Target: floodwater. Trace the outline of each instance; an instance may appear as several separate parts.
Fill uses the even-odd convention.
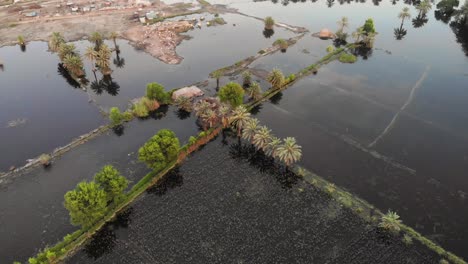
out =
[[[223,141],[220,137],[195,153],[177,169],[173,171],[161,182],[146,193],[114,221],[106,226],[74,256],[66,262],[71,263],[259,263],[438,263],[439,258],[420,245],[405,246],[399,238],[389,237],[366,224],[361,218],[341,206],[327,195],[292,175],[279,172],[261,156],[256,155],[244,145],[242,149],[230,137]]]
[[[0,185],[0,245],[0,259],[2,263],[11,263],[15,261],[25,261],[47,245],[52,245],[58,242],[67,234],[78,229],[71,225],[67,210],[63,206],[64,194],[75,187],[80,181],[89,180],[105,165],[110,164],[114,166],[126,177],[130,180],[130,187],[150,171],[143,163],[138,162],[137,154],[138,148],[159,130],[165,128],[170,129],[175,132],[182,144],[186,143],[189,137],[198,133],[198,128],[193,117],[180,120],[176,112],[172,107],[164,111],[161,109],[155,117],[144,120],[135,120],[125,125],[124,130],[116,134],[112,130],[66,153],[58,159],[47,169],[39,167],[22,175],[18,175]]]

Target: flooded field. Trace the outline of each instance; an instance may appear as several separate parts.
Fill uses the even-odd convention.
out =
[[[400,240],[385,235],[334,201],[329,196],[297,178],[276,172],[273,168],[261,168],[260,160],[249,158],[249,154],[239,150],[235,139],[224,142],[220,138],[192,156],[162,182],[151,189],[115,221],[110,223],[67,263],[178,263],[189,262],[218,263],[380,263],[439,263],[435,256],[419,245],[405,246]]]

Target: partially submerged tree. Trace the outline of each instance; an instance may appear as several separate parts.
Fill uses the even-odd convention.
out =
[[[67,54],[63,60],[63,63],[65,67],[72,75],[76,77],[80,77],[84,75],[83,64],[83,63],[81,59],[78,55],[72,54]]]
[[[119,46],[117,45],[116,40],[118,38],[118,34],[115,32],[111,32],[110,37],[113,40],[114,46],[115,51],[118,53],[120,52]]]
[[[110,68],[110,65],[111,51],[107,45],[103,44],[102,43],[97,51],[97,55],[96,63],[101,71],[103,75],[110,75],[112,71]]]
[[[120,200],[124,195],[124,191],[128,186],[128,181],[125,177],[121,175],[117,169],[110,165],[105,165],[99,172],[95,174],[94,179],[97,184],[103,189],[106,195],[107,203],[115,202]]]
[[[242,73],[243,81],[244,88],[245,87],[251,86],[250,85],[252,81],[252,76],[250,72],[250,71],[247,70]]]
[[[154,83],[148,83],[146,89],[146,97],[147,97],[152,100],[156,100],[161,104],[167,104],[171,102],[170,94],[166,92],[164,87],[160,84],[156,82],[152,82]]]
[[[86,229],[90,227],[104,216],[107,210],[107,197],[105,191],[101,189],[97,183],[83,181],[78,184],[75,189],[66,193],[64,197],[65,199],[65,207],[69,212],[71,219],[71,223],[76,226],[81,226]]]
[[[217,70],[212,73],[212,77],[216,79],[217,83],[216,89],[217,88],[219,88],[219,81],[220,79],[223,75],[223,71],[221,70]]]
[[[282,52],[285,52],[287,49],[289,45],[287,41],[281,38],[279,39],[278,39],[272,44],[275,46],[279,46]]]
[[[112,107],[110,110],[109,114],[109,118],[111,122],[112,126],[116,126],[121,124],[123,120],[123,117],[120,110],[116,107]]]
[[[265,26],[265,29],[273,29],[273,28],[275,24],[275,23],[274,19],[270,16],[269,16],[265,18],[264,22]]]
[[[148,167],[156,171],[163,169],[166,165],[173,161],[177,158],[180,148],[180,144],[178,139],[173,131],[165,129],[161,129],[156,135],[151,138],[138,150],[139,160],[146,163]]]
[[[93,32],[89,38],[89,40],[90,42],[95,44],[95,47],[96,51],[100,50],[100,47],[103,43],[103,36],[98,32]]]
[[[338,22],[337,20],[338,27],[339,25],[339,30],[337,30],[343,32],[345,28],[347,28],[349,25],[349,21],[347,17],[342,17]]]
[[[225,102],[230,104],[233,108],[234,107],[241,105],[243,102],[244,93],[244,89],[238,84],[233,82],[229,82],[229,83],[222,87],[220,89],[218,93],[219,99],[220,97],[221,102]]]
[[[246,125],[248,121],[250,118],[250,114],[246,108],[242,105],[240,105],[233,110],[230,121],[231,125],[233,125],[237,130],[237,134],[239,138],[241,135],[242,130]]]
[[[251,143],[256,133],[259,126],[259,120],[255,118],[252,118],[248,119],[245,125],[242,130],[242,138]]]
[[[400,225],[402,221],[400,220],[400,216],[395,212],[389,210],[386,214],[382,216],[381,221],[379,224],[379,228],[380,227],[395,234],[399,232],[400,230]]]
[[[357,43],[362,39],[360,38],[364,38],[366,33],[362,27],[357,28],[352,34],[353,39],[354,38],[356,43]]]
[[[267,80],[271,85],[272,85],[273,89],[278,89],[282,88],[285,82],[285,79],[283,73],[278,69],[273,69],[271,73],[268,75]]]

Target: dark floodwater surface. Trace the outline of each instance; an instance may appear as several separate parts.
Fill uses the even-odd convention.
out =
[[[406,247],[399,238],[392,238],[369,226],[360,218],[334,201],[327,195],[292,175],[276,173],[274,169],[262,167],[262,157],[239,149],[234,140],[224,142],[219,138],[193,155],[177,169],[168,174],[167,178],[151,189],[116,220],[109,224],[75,255],[67,263],[347,263],[438,263],[438,257],[419,245]]]

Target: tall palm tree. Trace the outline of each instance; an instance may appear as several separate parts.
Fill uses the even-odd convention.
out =
[[[116,39],[118,38],[118,34],[116,32],[112,32],[110,33],[110,37],[113,41],[115,50],[118,54],[120,51],[118,44],[117,46]]]
[[[104,75],[109,75],[111,71],[110,67],[110,63],[111,51],[108,47],[107,45],[103,44],[100,47],[99,51],[97,52],[98,56],[96,63],[99,67],[101,71]]]
[[[211,109],[211,104],[205,100],[199,100],[199,101],[195,103],[194,108],[195,111],[195,115],[200,118],[201,116],[205,115],[205,112],[210,109]]]
[[[179,109],[183,110],[187,112],[191,112],[192,110],[192,105],[191,98],[184,96],[180,96],[176,98],[175,103]]]
[[[248,121],[250,118],[250,114],[246,108],[242,105],[237,107],[233,110],[230,120],[230,122],[237,130],[237,134],[240,139],[242,129],[246,126]]]
[[[400,28],[403,28],[403,26],[405,19],[407,19],[411,18],[411,16],[410,11],[408,7],[404,7],[400,13],[399,13],[398,17],[402,20]]]
[[[285,79],[283,73],[278,69],[276,68],[272,70],[272,72],[268,75],[267,80],[271,85],[272,85],[273,89],[278,89],[282,88],[285,82]]]
[[[97,82],[95,63],[96,59],[97,61],[98,55],[96,51],[95,51],[93,47],[88,47],[85,52],[84,55],[86,59],[90,60],[92,65],[92,69],[94,76]]]
[[[338,26],[340,27],[339,31],[341,32],[345,31],[343,30],[349,26],[349,21],[347,17],[343,17],[338,21],[337,22]]]
[[[83,63],[80,57],[76,55],[71,54],[67,54],[64,59],[64,61],[63,59],[64,65],[67,69],[71,73],[76,77],[80,77],[84,75],[83,67]]]
[[[419,16],[423,16],[427,14],[427,12],[431,10],[432,6],[431,2],[428,0],[422,0],[416,7],[416,8],[419,12]]]
[[[302,156],[302,152],[301,147],[296,142],[295,138],[291,137],[286,137],[288,138],[284,139],[284,143],[277,148],[277,155],[280,160],[281,161],[285,163],[287,167],[300,160]]]
[[[225,128],[229,126],[229,120],[231,112],[231,109],[229,105],[225,104],[221,104],[221,105],[218,110],[218,114],[219,118],[221,121],[223,128]]]
[[[257,149],[260,150],[265,150],[268,145],[272,140],[271,130],[269,129],[265,126],[260,126],[256,131],[256,133],[254,134],[252,142]]]
[[[389,231],[393,233],[398,233],[400,230],[400,225],[402,221],[400,220],[400,216],[396,213],[394,212],[389,210],[386,214],[382,216],[381,221],[378,226]]]
[[[246,88],[247,95],[254,100],[259,100],[262,96],[262,91],[260,86],[257,82],[253,81],[254,82],[251,82],[250,86]]]
[[[49,49],[54,52],[56,52],[58,51],[61,44],[64,43],[65,43],[63,36],[58,32],[53,32],[50,38],[48,43],[49,45]]]
[[[205,130],[206,130],[206,126],[207,124],[209,128],[213,127],[217,122],[218,121],[218,117],[216,113],[213,109],[207,109],[200,117],[204,125]]]
[[[366,34],[366,33],[362,27],[360,27],[356,29],[357,30],[352,33],[352,36],[355,40],[355,42],[359,42],[360,38],[365,36]]]
[[[98,51],[103,43],[103,36],[98,32],[93,32],[89,38],[89,41],[95,44],[95,50]]]
[[[277,152],[278,148],[282,143],[281,139],[280,139],[276,137],[272,137],[271,141],[270,141],[266,147],[265,152],[266,155],[275,158],[277,158]]]
[[[217,88],[219,88],[219,83],[220,79],[223,75],[223,72],[221,70],[217,70],[212,73],[212,77],[216,79],[217,83],[216,89]]]
[[[258,128],[259,122],[259,120],[255,118],[250,118],[252,119],[249,119],[242,131],[242,138],[249,142],[252,142],[253,138],[255,135]]]

